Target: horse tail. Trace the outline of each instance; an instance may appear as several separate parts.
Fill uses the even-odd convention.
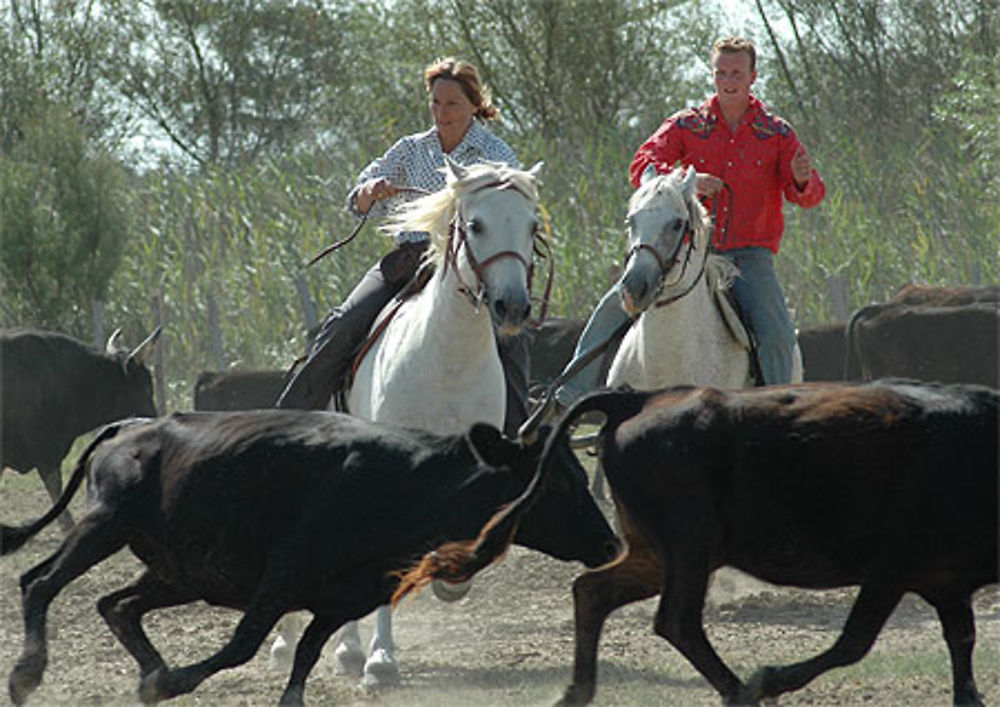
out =
[[[499,510],[483,527],[475,540],[446,543],[425,555],[415,567],[401,574],[401,580],[392,598],[393,607],[411,591],[421,589],[435,579],[458,583],[471,579],[477,572],[494,563],[505,553],[512,541],[521,517],[532,507],[542,492],[557,445],[569,445],[569,429],[578,418],[591,411],[598,411],[606,415],[605,429],[609,424],[614,426],[638,412],[650,394],[625,389],[593,393],[586,396],[571,407],[548,436],[534,476],[519,497]]]
[[[87,465],[95,449],[103,442],[114,437],[124,428],[146,420],[134,418],[121,421],[105,426],[83,451],[62,494],[49,511],[35,521],[16,526],[0,524],[0,556],[7,555],[22,547],[27,541],[48,525],[64,511],[81,484],[85,474]]]

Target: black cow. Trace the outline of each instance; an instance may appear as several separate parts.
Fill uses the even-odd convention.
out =
[[[959,306],[972,304],[993,303],[1000,303],[1000,285],[954,286],[939,286],[916,283],[908,283],[899,289],[892,297],[890,301],[896,303],[912,305],[943,306]]]
[[[838,381],[844,379],[846,354],[845,324],[835,323],[806,328],[796,332],[803,363],[803,379],[808,382],[817,381]]]
[[[536,328],[531,330],[532,338],[530,365],[530,379],[533,384],[547,384],[560,374],[572,356],[585,323],[581,320],[561,317],[548,317]]]
[[[156,416],[152,380],[144,361],[160,333],[159,327],[131,353],[119,346],[120,329],[109,338],[106,351],[102,352],[61,333],[19,329],[0,331],[0,404],[2,408],[0,451],[2,466],[24,473],[37,468],[53,503],[60,497],[62,486],[60,466],[76,437],[103,424],[128,416]],[[60,519],[65,529],[72,523],[68,512]]]
[[[223,372],[205,371],[199,373],[194,390],[194,409],[206,411],[230,411],[273,408],[288,379],[288,372],[278,370],[231,370]]]
[[[1000,373],[1000,359],[998,355],[998,337],[1000,333],[1000,305],[988,302],[941,306],[915,305],[903,302],[867,305],[853,315],[847,329],[847,352],[846,375],[848,379],[870,380],[888,376],[903,376],[927,381],[976,383],[998,388]]]
[[[60,501],[40,520],[15,528],[0,525],[0,554],[10,553],[54,519],[87,475],[91,507],[54,555],[21,576],[26,630],[25,648],[9,679],[10,696],[19,705],[39,685],[46,664],[45,619],[49,604],[65,585],[127,544],[148,567],[135,583],[100,599],[97,607],[117,638],[139,663],[141,700],[151,702],[190,692],[214,672],[249,661],[283,613],[306,609],[314,616],[298,645],[282,704],[301,704],[305,681],[329,636],[346,621],[361,618],[388,601],[399,580],[396,573],[438,542],[472,536],[499,507],[515,498],[533,479],[542,445],[511,442],[489,425],[476,424],[467,435],[444,436],[375,424],[351,416],[317,411],[266,410],[245,412],[177,413],[156,421],[126,421],[107,428],[84,452]],[[514,541],[564,560],[580,560],[593,567],[616,557],[621,547],[587,490],[585,472],[569,451],[559,458],[534,511],[526,515]],[[245,612],[228,644],[205,661],[170,670],[142,631],[140,619],[148,611],[200,600]]]
[[[975,630],[970,598],[976,589],[998,581],[998,391],[986,387],[891,380],[868,383],[805,384],[724,392],[713,388],[677,387],[658,392],[609,391],[592,394],[571,407],[551,437],[541,463],[543,477],[551,453],[564,453],[569,426],[585,412],[597,411],[608,416],[600,434],[604,468],[616,502],[628,552],[619,562],[579,577],[574,584],[576,640],[573,682],[563,697],[567,704],[587,703],[595,695],[598,640],[607,615],[625,604],[662,594],[653,628],[679,650],[730,704],[752,704],[802,687],[824,671],[856,662],[866,654],[903,594],[912,590],[936,608],[951,658],[955,704],[981,704],[971,669]],[[829,649],[808,660],[787,666],[762,668],[745,684],[720,660],[704,633],[702,612],[711,573],[726,564],[774,584],[818,589],[861,585],[839,640]],[[405,578],[398,595],[433,577],[462,580],[505,549],[501,539],[531,496],[525,496],[491,521],[476,544],[443,547]]]

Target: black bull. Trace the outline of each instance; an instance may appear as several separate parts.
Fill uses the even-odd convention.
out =
[[[573,680],[563,699],[569,704],[587,703],[595,694],[598,639],[605,619],[616,607],[661,594],[654,629],[678,649],[730,704],[752,704],[802,687],[824,671],[861,660],[905,592],[916,592],[936,609],[952,661],[954,703],[981,704],[971,668],[976,631],[970,597],[976,589],[998,581],[998,391],[982,386],[889,380],[864,384],[826,383],[724,392],[709,388],[678,387],[658,392],[611,391],[590,395],[571,407],[549,439],[540,469],[543,479],[550,452],[561,453],[571,424],[586,412],[599,412],[608,416],[599,434],[602,460],[615,499],[628,551],[618,562],[579,577],[574,584],[576,640]],[[711,573],[726,564],[774,584],[818,589],[860,585],[859,593],[839,638],[830,649],[794,665],[763,668],[745,684],[720,660],[705,634],[701,615]],[[478,541],[440,547],[404,578],[398,597],[434,578],[462,581],[503,552],[505,535],[532,498],[528,492],[485,526]]]
[[[99,426],[124,417],[156,415],[151,375],[144,361],[159,335],[159,328],[131,352],[118,346],[118,331],[111,336],[104,353],[58,332],[22,329],[0,330],[0,474],[5,466],[24,473],[37,469],[53,502],[60,497],[62,486],[60,465],[77,437]],[[72,524],[68,512],[61,518],[66,529]]]
[[[11,552],[57,517],[87,474],[90,508],[54,554],[21,576],[26,637],[23,651],[9,678],[10,697],[19,705],[40,682],[46,663],[45,621],[49,604],[63,587],[126,544],[148,567],[135,583],[100,599],[97,607],[116,637],[140,665],[140,698],[152,702],[190,692],[214,672],[249,661],[283,613],[307,609],[314,616],[298,646],[282,703],[301,703],[305,681],[327,639],[346,621],[361,618],[389,600],[399,581],[398,574],[435,543],[474,536],[496,509],[516,498],[535,475],[542,444],[512,443],[488,425],[474,425],[467,435],[445,436],[379,425],[336,413],[271,410],[228,413],[180,413],[154,421],[126,421],[106,429],[84,452],[60,501],[40,520],[18,527],[0,526],[0,555]],[[580,560],[593,567],[616,557],[621,546],[587,491],[585,472],[567,448],[538,503],[518,531],[514,541],[564,560]],[[228,644],[205,661],[171,670],[144,634],[139,621],[145,612],[200,600],[245,612]]]

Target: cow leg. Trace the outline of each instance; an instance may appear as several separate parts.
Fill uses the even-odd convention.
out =
[[[783,693],[799,689],[824,672],[856,662],[867,654],[884,625],[902,597],[903,591],[897,586],[884,581],[878,582],[870,581],[863,584],[840,635],[832,647],[809,660],[786,666],[761,668],[752,676],[740,697],[743,702],[778,696]],[[895,568],[885,568],[882,574],[890,571]]]
[[[54,465],[45,464],[38,466],[38,472],[48,493],[53,504],[57,502],[62,494],[63,486],[60,466],[58,463]],[[59,517],[58,520],[63,531],[68,532],[73,526],[73,521],[69,511],[65,510]]]
[[[585,704],[591,701],[596,689],[597,655],[600,636],[604,622],[610,613],[621,606],[656,595],[660,590],[660,563],[652,556],[631,551],[619,564],[583,574],[573,582],[575,637],[573,680],[566,690],[560,704],[569,705]]]
[[[280,701],[281,705],[286,706],[299,705],[303,703],[305,681],[320,657],[324,645],[336,629],[343,622],[327,617],[315,616],[306,629],[297,645],[291,675]]]
[[[391,608],[387,605],[381,605],[376,610],[376,616],[375,629],[370,646],[369,656],[364,666],[363,683],[369,687],[385,687],[397,685],[400,679],[398,666],[394,656],[394,647],[392,635]]]
[[[198,599],[195,595],[181,593],[175,588],[164,583],[147,572],[131,585],[101,598],[96,607],[117,639],[136,660],[140,669],[140,675],[144,676],[165,667],[164,660],[149,640],[141,625],[141,617],[151,610],[189,603]]]
[[[741,681],[722,660],[712,646],[704,632],[703,611],[711,573],[703,558],[677,558],[673,561],[668,557],[665,562],[664,588],[657,611],[654,626],[656,633],[664,638],[682,654],[712,685],[729,705],[742,686]]]
[[[943,628],[943,634],[948,647],[952,666],[953,680],[953,701],[955,705],[983,705],[982,699],[977,689],[973,675],[972,657],[976,636],[974,616],[971,606],[971,596],[966,593],[957,596],[941,597],[924,597],[935,607]]]
[[[143,677],[140,682],[139,697],[145,703],[153,703],[191,692],[206,679],[217,672],[243,664],[252,659],[268,634],[289,607],[279,603],[273,589],[266,585],[258,590],[254,598],[249,604],[233,635],[225,646],[208,658],[190,666],[174,669],[161,668]]]
[[[48,606],[62,588],[125,545],[128,539],[108,515],[91,512],[71,530],[57,551],[39,565],[22,576],[21,583],[25,636],[22,652],[9,677],[8,686],[11,699],[15,704],[22,704],[40,683],[47,663],[46,624]]]
[[[357,621],[348,621],[340,632],[334,654],[335,660],[335,670],[336,674],[359,677],[363,674],[363,670],[366,659],[366,655],[361,646],[361,641],[359,631],[359,625]]]

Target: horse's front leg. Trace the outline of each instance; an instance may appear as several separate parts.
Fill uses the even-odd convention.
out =
[[[370,687],[385,687],[397,685],[400,681],[398,665],[395,659],[392,635],[391,608],[387,605],[380,605],[376,611],[376,618],[375,629],[370,646],[369,656],[364,665],[363,683]]]

